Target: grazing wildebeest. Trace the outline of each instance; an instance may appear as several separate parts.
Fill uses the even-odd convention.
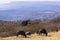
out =
[[[17,36],[18,38],[18,35],[24,35],[22,36],[27,37],[25,33],[25,31],[18,31]]]
[[[46,30],[47,29],[43,29],[39,30],[38,34],[39,32],[39,35],[42,34],[40,35],[45,34],[47,37],[48,34]]]

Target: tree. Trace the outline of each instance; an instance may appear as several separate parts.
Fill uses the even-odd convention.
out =
[[[21,25],[23,26],[27,26],[29,21],[31,20],[25,20],[23,21],[22,21]]]

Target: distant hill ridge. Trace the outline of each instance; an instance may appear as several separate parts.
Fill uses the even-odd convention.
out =
[[[59,16],[60,14],[60,8],[59,10],[60,6],[60,2],[37,2],[39,1],[35,2],[30,2],[26,1],[28,2],[22,2],[24,1],[20,2],[16,1],[18,2],[13,2],[6,4],[4,4],[0,5],[0,19],[5,20],[10,20],[14,21],[15,20],[19,20],[30,19],[34,19],[39,18],[37,19],[50,18],[54,18],[55,16]]]

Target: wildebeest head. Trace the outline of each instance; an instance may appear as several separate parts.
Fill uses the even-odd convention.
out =
[[[27,35],[31,35],[33,33],[29,32],[24,33]]]

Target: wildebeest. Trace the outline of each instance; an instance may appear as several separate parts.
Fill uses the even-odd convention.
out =
[[[25,33],[25,31],[18,31],[17,36],[18,38],[18,35],[24,35],[22,36],[27,37]]]
[[[46,30],[46,29],[43,29],[39,30],[38,34],[39,32],[39,35],[42,34],[40,35],[45,34],[47,37],[48,33]]]

